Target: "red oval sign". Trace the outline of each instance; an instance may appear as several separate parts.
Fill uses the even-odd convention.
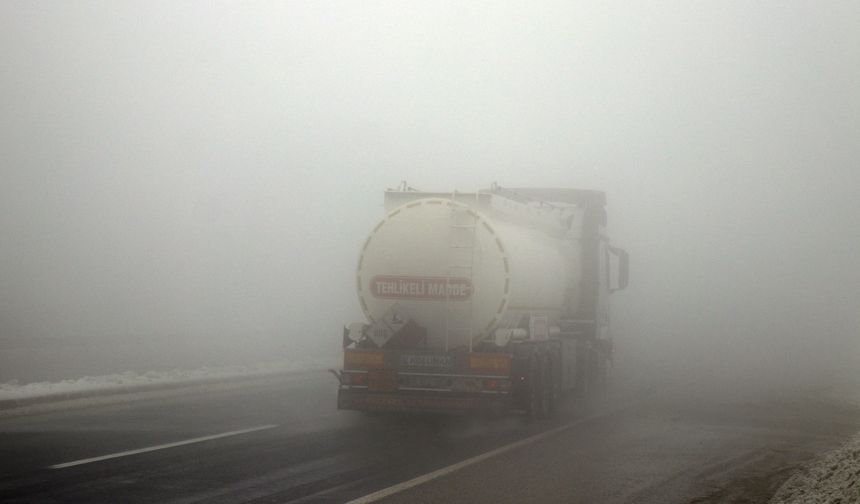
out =
[[[391,275],[377,275],[370,280],[370,292],[375,298],[390,299],[433,300],[464,300],[470,298],[472,291],[471,282],[465,278],[403,276]]]

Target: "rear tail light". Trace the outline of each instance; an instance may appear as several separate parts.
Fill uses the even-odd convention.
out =
[[[511,370],[511,356],[504,354],[469,354],[469,366],[472,371],[496,375],[508,375]]]
[[[483,379],[483,390],[493,392],[509,392],[511,387],[510,381],[505,379]]]
[[[356,369],[379,368],[383,367],[384,363],[384,353],[380,351],[357,351],[352,350],[344,352],[344,369]]]

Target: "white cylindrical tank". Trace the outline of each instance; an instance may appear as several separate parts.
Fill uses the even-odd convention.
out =
[[[372,231],[361,251],[357,273],[357,288],[360,304],[371,324],[393,311],[410,318],[427,330],[429,347],[450,349],[469,346],[492,335],[494,330],[527,326],[530,316],[545,316],[550,324],[578,303],[580,283],[580,255],[578,238],[555,220],[542,219],[530,207],[510,202],[506,208],[470,205],[442,198],[425,198],[409,202],[391,211]]]

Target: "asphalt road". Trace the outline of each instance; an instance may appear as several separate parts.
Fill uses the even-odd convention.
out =
[[[84,407],[0,417],[0,502],[221,503],[345,502],[394,486],[382,502],[762,502],[801,462],[838,444],[860,427],[860,412],[812,397],[709,397],[694,388],[667,391],[660,387],[626,384],[587,405],[571,402],[559,420],[529,425],[517,418],[490,420],[368,416],[335,410],[335,381],[327,372],[286,375],[240,386],[208,387],[164,394],[147,394]],[[454,470],[444,468],[500,448],[502,452]],[[424,475],[422,484],[396,486]]]

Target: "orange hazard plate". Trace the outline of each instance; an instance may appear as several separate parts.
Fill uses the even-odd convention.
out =
[[[380,370],[370,370],[368,373],[368,389],[371,391],[393,391],[397,389],[397,376],[395,371],[382,369]]]

